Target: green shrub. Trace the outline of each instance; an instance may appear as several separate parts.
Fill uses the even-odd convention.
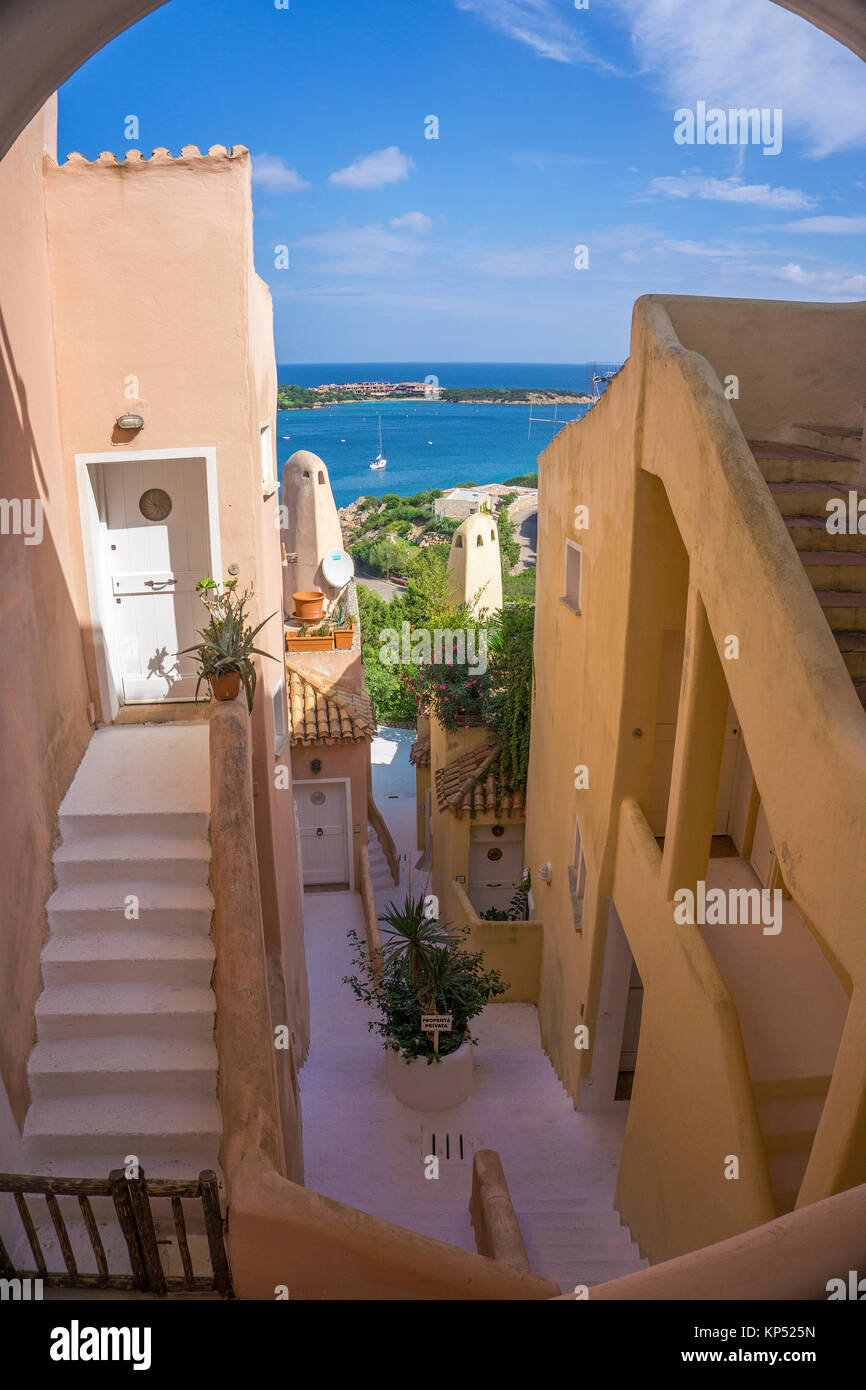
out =
[[[376,1010],[378,1017],[368,1023],[368,1029],[380,1035],[386,1050],[397,1052],[406,1062],[424,1058],[428,1065],[435,1065],[471,1038],[468,1026],[490,1001],[509,988],[497,970],[485,970],[483,953],[469,951],[462,943],[469,931],[458,932],[426,914],[425,899],[407,894],[402,908],[393,903],[383,918],[383,958],[380,970],[370,960],[366,945],[354,930],[347,933],[354,949],[353,963],[357,973],[343,977],[359,1001]],[[438,1050],[434,1049],[433,1035],[420,1031],[423,1014],[452,1014],[452,1032],[439,1034]]]

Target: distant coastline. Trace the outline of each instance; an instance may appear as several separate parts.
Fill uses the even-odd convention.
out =
[[[407,401],[467,405],[580,405],[592,403],[593,397],[586,393],[534,388],[503,388],[491,387],[455,388],[431,387],[422,382],[358,382],[344,385],[330,384],[308,387],[281,383],[278,387],[278,410],[318,409],[333,405],[357,403],[375,404],[402,403]]]

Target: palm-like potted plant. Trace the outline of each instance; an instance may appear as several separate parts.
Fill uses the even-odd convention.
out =
[[[215,699],[222,701],[235,699],[243,682],[250,713],[253,705],[257,676],[252,658],[258,656],[277,659],[254,645],[256,636],[275,613],[253,628],[249,624],[246,609],[253,592],[253,586],[239,592],[237,577],[220,584],[208,577],[197,582],[196,589],[209,614],[209,622],[199,632],[200,642],[177,655],[196,655],[199,669],[196,698],[203,680],[208,681]]]
[[[462,940],[467,935],[426,914],[425,899],[407,893],[402,907],[394,905],[380,918],[383,924],[382,962],[371,962],[366,944],[355,931],[348,933],[355,949],[356,974],[344,978],[359,1000],[374,1009],[378,1016],[367,1025],[382,1038],[386,1051],[386,1077],[397,1099],[414,1109],[432,1111],[454,1108],[470,1095],[472,1087],[472,1049],[475,1044],[468,1025],[491,1000],[508,989],[497,970],[485,970],[482,953],[469,951]],[[450,1018],[450,1032],[425,1032],[421,1022],[426,1014]]]

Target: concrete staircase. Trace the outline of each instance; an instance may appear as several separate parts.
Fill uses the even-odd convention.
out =
[[[484,1132],[484,1146],[495,1148],[501,1156],[513,1204],[533,1272],[555,1280],[564,1292],[573,1292],[577,1284],[590,1286],[635,1272],[648,1264],[612,1204],[617,1163],[587,1144],[578,1173],[570,1164],[566,1166],[546,1141],[563,1127],[580,1121],[569,1096],[541,1047],[513,1046],[523,1040],[516,1028],[510,1039],[505,1031],[513,1005],[489,1006],[478,1025],[481,1042],[475,1058],[476,1093],[482,1093],[508,1116],[507,1124]],[[605,1125],[605,1117],[584,1117],[585,1125]],[[623,1102],[617,1108],[617,1124],[627,1108]],[[527,1029],[526,1044],[532,1040],[532,1032]]]
[[[749,441],[752,452],[778,506],[827,619],[861,702],[866,706],[866,535],[828,532],[827,502],[833,498],[848,499],[849,492],[857,492],[858,502],[866,493],[858,492],[858,481],[862,475],[862,430],[824,424],[800,424],[793,427],[810,442],[781,444],[770,441]]]
[[[368,848],[374,894],[378,902],[380,892],[386,895],[390,892],[397,895],[391,871],[381,844],[371,825],[369,831]]]
[[[109,728],[94,736],[59,812],[61,841],[54,858],[57,887],[46,907],[50,934],[42,955],[43,989],[36,1006],[37,1041],[27,1064],[32,1097],[24,1128],[25,1149],[33,1171],[68,1176],[104,1177],[134,1154],[149,1177],[193,1177],[206,1167],[217,1171],[221,1129],[214,1034],[216,1000],[211,985],[214,951],[210,932],[213,902],[209,889],[209,774],[206,724]]]
[[[521,1203],[516,1213],[532,1269],[556,1281],[564,1293],[573,1292],[577,1286],[584,1285],[588,1287],[627,1275],[648,1266],[648,1260],[642,1258],[628,1228],[621,1223],[618,1213],[595,1194],[560,1198],[538,1198]]]
[[[793,1210],[807,1165],[831,1078],[827,1075],[753,1083],[757,1112],[765,1149],[777,1214],[782,1215]]]

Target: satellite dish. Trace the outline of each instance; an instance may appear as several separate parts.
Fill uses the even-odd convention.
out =
[[[322,572],[327,582],[332,588],[339,589],[345,585],[353,578],[355,571],[354,561],[348,553],[342,549],[335,549],[327,552],[322,561]]]

